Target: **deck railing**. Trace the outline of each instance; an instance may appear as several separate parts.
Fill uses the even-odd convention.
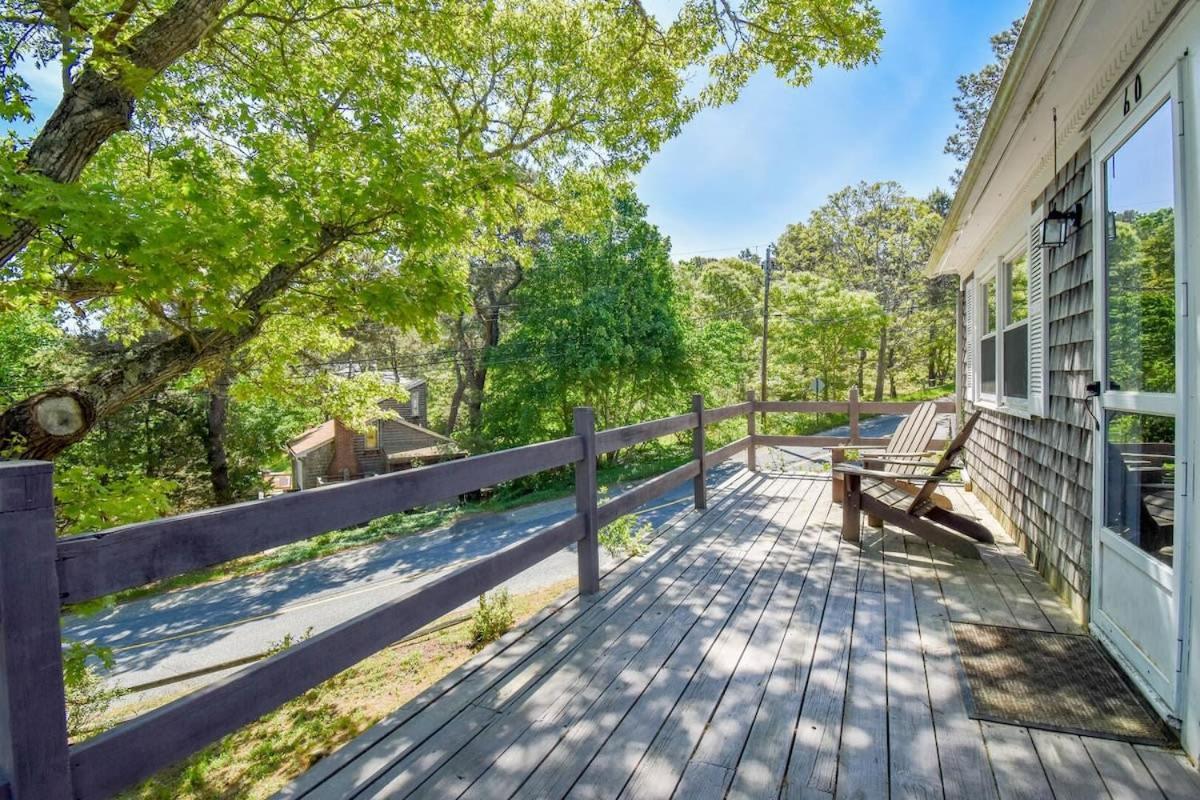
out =
[[[40,462],[0,462],[0,771],[0,792],[18,800],[64,800],[108,797],[195,752],[565,548],[577,545],[579,592],[590,595],[600,589],[599,529],[666,491],[692,480],[695,508],[706,508],[705,478],[709,469],[747,449],[749,468],[755,469],[755,447],[883,443],[858,437],[859,414],[911,412],[917,403],[861,403],[853,389],[847,402],[760,402],[750,392],[746,402],[709,410],[697,394],[690,413],[597,432],[591,408],[576,408],[571,437],[376,477],[62,539],[55,538],[51,464]],[[495,484],[567,466],[575,469],[576,514],[188,695],[79,744],[68,745],[62,666],[60,608],[392,514],[452,499]],[[693,459],[600,504],[597,489],[597,456],[685,430],[693,439]],[[761,435],[756,432],[755,413],[848,413],[850,437]],[[716,450],[706,450],[705,427],[744,415],[748,434]]]

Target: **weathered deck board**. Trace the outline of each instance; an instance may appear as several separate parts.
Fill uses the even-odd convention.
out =
[[[786,797],[832,795],[835,787],[847,673],[850,651],[858,574],[861,559],[857,548],[843,546],[839,551],[823,620],[818,634],[817,647],[793,739],[782,795]]]
[[[819,630],[830,588],[835,561],[840,547],[851,547],[842,543],[835,522],[841,516],[830,508],[817,532],[819,536],[817,551],[787,629],[779,656],[768,681],[728,793],[728,797],[748,800],[774,795],[782,783],[787,765],[786,759],[780,757],[781,742],[790,745],[807,686]]]
[[[1026,728],[983,721],[981,724],[1001,800],[1038,800],[1054,796],[1034,744]]]
[[[614,621],[593,631],[564,667],[553,663],[548,664],[537,682],[508,704],[504,716],[491,726],[485,736],[477,737],[451,759],[419,792],[419,796],[438,797],[455,797],[460,795],[539,719],[552,714],[580,689],[578,676],[591,673],[607,648],[618,643],[624,631],[624,617],[635,615],[645,598],[640,592],[630,600],[619,605]],[[722,567],[720,557],[728,555],[731,563],[764,531],[770,518],[786,499],[784,495],[775,493],[779,483],[771,483],[748,503],[732,506],[722,520],[725,525],[713,525],[710,530],[714,540],[705,542],[700,559],[717,569],[712,575],[712,582],[700,587],[705,592],[718,590],[729,573],[728,564]],[[378,791],[396,796],[405,771],[403,763],[392,770],[396,775]],[[666,569],[667,575],[678,589],[689,589],[695,584],[675,579],[682,566],[678,563]],[[684,554],[684,558],[694,558],[696,554],[694,548]],[[723,532],[729,539],[723,543],[716,537]],[[628,652],[626,642],[621,652]]]
[[[316,790],[315,796],[345,796],[371,782],[380,781],[380,772],[401,765],[406,756],[428,738],[440,733],[442,740],[459,740],[461,732],[449,725],[470,703],[495,708],[505,698],[516,694],[582,643],[590,632],[608,622],[615,625],[614,616],[631,611],[633,605],[651,600],[708,548],[709,537],[715,536],[721,525],[746,505],[734,494],[714,504],[710,512],[702,516],[686,515],[676,518],[674,536],[665,533],[666,543],[641,565],[629,562],[605,577],[612,585],[605,594],[613,603],[588,603],[576,598],[555,616],[562,617],[560,626],[539,626],[512,646],[517,649],[528,637],[532,644],[513,653],[508,648],[491,659],[473,675],[433,702],[419,704],[420,712],[396,723],[386,721],[355,740],[366,743],[360,754],[328,771],[322,780],[297,782],[298,791],[284,793],[281,797],[301,797],[307,791]],[[306,778],[321,770],[323,761]],[[377,729],[384,728],[383,735],[376,737]]]
[[[566,596],[315,768],[279,796],[286,798],[694,798],[830,797],[1001,800],[1050,797],[1200,797],[1200,776],[1174,751],[972,720],[966,714],[964,683],[950,621],[969,621],[1079,633],[1076,621],[1002,534],[972,563],[895,530],[866,530],[861,547],[840,541],[841,508],[830,503],[828,480],[741,472],[713,492],[707,512],[683,511],[657,533],[647,556],[624,562],[603,578],[601,593],[588,600]],[[1000,532],[969,494],[950,487],[951,500]]]
[[[884,543],[886,631],[887,701],[890,789],[892,798],[913,798],[917,800],[936,800],[944,796],[933,720],[913,588],[903,534],[889,532]]]
[[[1048,731],[1030,729],[1030,734],[1057,800],[1091,800],[1095,798],[1108,796],[1108,792],[1100,775],[1079,736]]]
[[[888,757],[888,723],[885,604],[883,558],[883,533],[870,532],[863,534],[859,574],[859,588],[856,600],[837,773],[837,796],[859,800],[887,797],[889,792]]]
[[[300,797],[338,774],[332,788],[357,786],[375,774],[381,765],[397,759],[443,725],[486,689],[529,657],[584,613],[598,614],[598,607],[584,605],[576,596],[556,601],[524,626],[508,634],[412,701],[318,764],[277,796],[282,800]],[[742,472],[720,486],[707,519],[690,510],[677,515],[657,532],[656,540],[674,536],[674,540],[660,548],[643,564],[627,561],[614,568],[605,577],[610,595],[623,598],[655,577],[654,569],[664,564],[699,537],[742,497],[734,492],[749,490],[756,480]],[[553,615],[553,623],[543,625]]]
[[[606,623],[587,634],[587,638],[564,659],[557,659],[551,650],[536,666],[536,680],[522,683],[520,691],[502,694],[512,700],[491,701],[495,708],[504,712],[483,737],[477,737],[447,762],[420,791],[419,796],[440,797],[459,796],[538,721],[559,714],[581,688],[594,685],[595,673],[605,665],[621,664],[614,658],[631,658],[631,644],[656,622],[664,622],[672,602],[661,603],[651,617],[642,612],[657,607],[649,602],[656,593],[642,591],[625,600]],[[659,584],[670,582],[657,597],[678,603],[707,575],[712,582],[699,584],[702,593],[714,594],[728,574],[730,560],[737,558],[747,544],[759,536],[766,525],[754,524],[756,513],[779,506],[784,499],[774,494],[776,484],[769,484],[754,502],[741,506],[732,506],[720,520],[727,526],[712,525],[706,535],[715,537],[723,531],[730,537],[727,543],[703,539],[705,553],[695,553],[696,547],[686,551],[661,574]],[[374,793],[397,795],[409,779],[407,765],[399,764]],[[456,730],[446,736],[454,743]]]
[[[1200,774],[1188,764],[1182,754],[1151,747],[1135,746],[1137,753],[1168,800],[1181,800],[1200,797]]]
[[[959,796],[982,800],[999,797],[979,724],[967,716],[963,693],[965,681],[955,649],[947,601],[940,591],[935,563],[951,563],[957,559],[947,551],[930,547],[922,541],[909,538],[906,542],[915,594],[918,619],[944,786],[953,788]]]
[[[674,658],[641,696],[576,782],[570,793],[570,797],[612,797],[616,787],[624,786],[638,765],[665,718],[677,708],[678,699],[688,687],[689,672]],[[712,760],[725,771],[702,768],[697,793],[714,792],[720,779],[721,789],[740,751],[740,740],[730,758],[738,726],[736,714],[752,713],[758,706],[757,681],[747,679],[747,663],[754,669],[761,669],[772,645],[777,652],[779,643],[772,635],[772,620],[788,602],[777,602],[774,596],[749,645],[750,655],[743,654],[737,672],[721,703],[741,703],[737,710],[726,708],[727,716],[717,713],[721,723],[708,729],[717,732],[719,743],[713,746]],[[810,531],[791,556],[776,589],[785,592],[806,574],[817,536]],[[819,499],[819,491],[809,490],[791,518],[790,527],[798,534],[808,529],[808,520]],[[797,544],[794,536],[788,538],[793,547]]]
[[[1080,737],[1113,800],[1160,800],[1163,796],[1150,773],[1130,743],[1086,737]]]

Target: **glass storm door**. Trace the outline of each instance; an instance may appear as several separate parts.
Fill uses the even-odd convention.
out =
[[[1158,696],[1151,698],[1167,713],[1174,711],[1180,656],[1179,596],[1184,532],[1180,497],[1186,486],[1184,475],[1187,438],[1183,426],[1185,329],[1182,324],[1184,279],[1179,132],[1173,79],[1169,78],[1126,119],[1096,154],[1099,230],[1097,333],[1097,375],[1100,380],[1097,445],[1092,617],[1095,630],[1136,679]]]

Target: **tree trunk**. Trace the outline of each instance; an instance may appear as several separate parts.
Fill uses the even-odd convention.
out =
[[[487,372],[486,368],[478,364],[474,364],[468,376],[468,385],[469,389],[466,394],[468,415],[468,429],[472,435],[479,436],[482,431],[482,403],[483,403]]]
[[[466,388],[466,383],[461,362],[457,358],[454,363],[455,379],[455,388],[450,403],[445,434],[450,437],[456,429],[461,405]],[[460,313],[457,323],[457,328],[460,344],[462,340],[463,324],[463,318]]]
[[[879,402],[883,399],[888,352],[888,330],[887,326],[883,326],[880,331],[880,339],[877,354],[875,383],[873,396],[874,402]]]
[[[233,377],[230,369],[224,368],[214,381],[209,393],[206,433],[206,454],[214,497],[216,505],[226,505],[233,502],[235,498],[230,480],[226,447],[226,438],[229,388]]]
[[[80,383],[44,391],[13,404],[0,414],[0,458],[51,459],[85,437],[98,420],[105,419],[132,403],[150,396],[163,387],[194,369],[208,365],[228,356],[257,335],[268,314],[264,308],[290,285],[298,275],[336,250],[347,234],[324,228],[311,254],[296,262],[276,264],[245,295],[238,306],[245,320],[241,328],[189,332],[133,349],[112,362],[94,371]]]
[[[177,0],[173,5],[118,48],[106,69],[98,70],[90,64],[84,66],[28,149],[22,169],[58,183],[74,182],[103,144],[113,135],[129,127],[137,97],[151,80],[197,46],[205,34],[215,25],[230,0]],[[9,231],[0,238],[0,267],[20,252],[37,231],[40,224],[28,219],[14,218],[6,202],[0,201],[0,219],[7,217]]]

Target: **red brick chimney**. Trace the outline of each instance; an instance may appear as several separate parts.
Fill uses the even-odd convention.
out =
[[[334,421],[334,453],[328,468],[328,477],[335,479],[342,479],[362,475],[362,470],[354,451],[354,432],[339,421]]]

